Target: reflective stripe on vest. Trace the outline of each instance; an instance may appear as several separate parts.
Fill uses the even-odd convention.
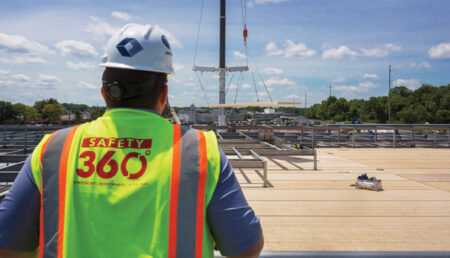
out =
[[[41,204],[41,219],[40,242],[40,246],[39,257],[62,257],[62,247],[64,232],[64,219],[66,176],[67,161],[73,137],[78,127],[64,129],[57,132],[50,139],[45,149],[42,160],[42,181]]]
[[[173,160],[171,184],[170,209],[169,238],[169,244],[168,257],[202,257],[204,214],[205,188],[207,173],[207,157],[205,137],[202,131],[174,125]]]

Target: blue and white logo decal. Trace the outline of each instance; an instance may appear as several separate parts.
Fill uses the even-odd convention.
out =
[[[163,34],[161,37],[161,39],[162,41],[167,48],[170,49],[170,47],[169,43],[167,39]]]
[[[119,44],[118,43],[116,47],[123,57],[124,56],[131,57],[133,56],[142,50],[143,50],[142,46],[139,43],[135,38],[124,38]]]

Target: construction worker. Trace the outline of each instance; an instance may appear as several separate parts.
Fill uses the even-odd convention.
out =
[[[223,255],[237,257],[257,257],[263,246],[263,237],[259,220],[247,203],[230,165],[224,154],[219,149],[215,134],[173,125],[161,115],[166,108],[168,95],[167,76],[173,73],[172,54],[169,43],[158,26],[127,24],[109,40],[101,65],[106,68],[103,74],[101,92],[108,108],[104,116],[92,122],[61,130],[45,136],[25,163],[8,194],[0,205],[0,257],[14,257],[39,255],[39,257],[212,257],[215,246]]]

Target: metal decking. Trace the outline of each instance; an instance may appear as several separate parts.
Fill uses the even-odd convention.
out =
[[[274,132],[275,140],[270,143],[258,140],[258,130],[263,128],[232,129],[218,135],[220,146],[227,155],[249,203],[261,220],[266,240],[265,248],[262,257],[445,257],[449,255],[450,237],[450,166],[447,128],[415,128],[413,136],[411,127],[399,128],[397,134],[393,128],[383,129],[379,126],[377,130],[377,144],[375,149],[373,135],[361,128],[349,129],[356,137],[353,145],[353,134],[348,137],[342,126],[329,132],[322,128],[314,128],[315,132],[307,128],[293,130],[283,129]],[[27,128],[27,132],[14,127],[14,130],[0,131],[0,192],[6,193],[12,180],[22,165],[23,161],[44,134],[56,128]],[[350,185],[361,172],[382,180],[384,191],[378,192],[354,189]],[[337,133],[341,133],[339,147],[351,148],[323,148],[338,140]],[[417,141],[415,148],[410,148],[412,137],[416,139],[428,135],[423,143]],[[301,145],[302,150],[292,149],[293,144]],[[314,144],[306,143],[314,137]]]

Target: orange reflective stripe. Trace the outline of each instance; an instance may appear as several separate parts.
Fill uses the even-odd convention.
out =
[[[52,133],[47,140],[43,145],[41,149],[40,157],[40,161],[42,165],[42,162],[45,150],[48,144],[51,139],[55,134],[58,131],[56,131]]]
[[[201,258],[202,256],[203,236],[204,216],[205,188],[207,173],[207,153],[205,136],[203,132],[197,129],[199,141],[199,171],[197,203],[196,229],[195,252],[195,257]]]
[[[71,129],[66,138],[65,141],[61,157],[59,172],[59,208],[58,231],[58,248],[57,257],[63,258],[63,247],[64,231],[65,209],[66,180],[67,168],[68,159],[70,154],[70,150],[71,148],[74,135],[79,126],[75,126],[75,127]]]
[[[179,184],[180,168],[181,138],[181,127],[178,125],[173,125],[173,155],[172,170],[171,181],[170,200],[169,223],[169,232],[168,255],[169,258],[176,257],[177,237],[177,216],[178,200]]]

